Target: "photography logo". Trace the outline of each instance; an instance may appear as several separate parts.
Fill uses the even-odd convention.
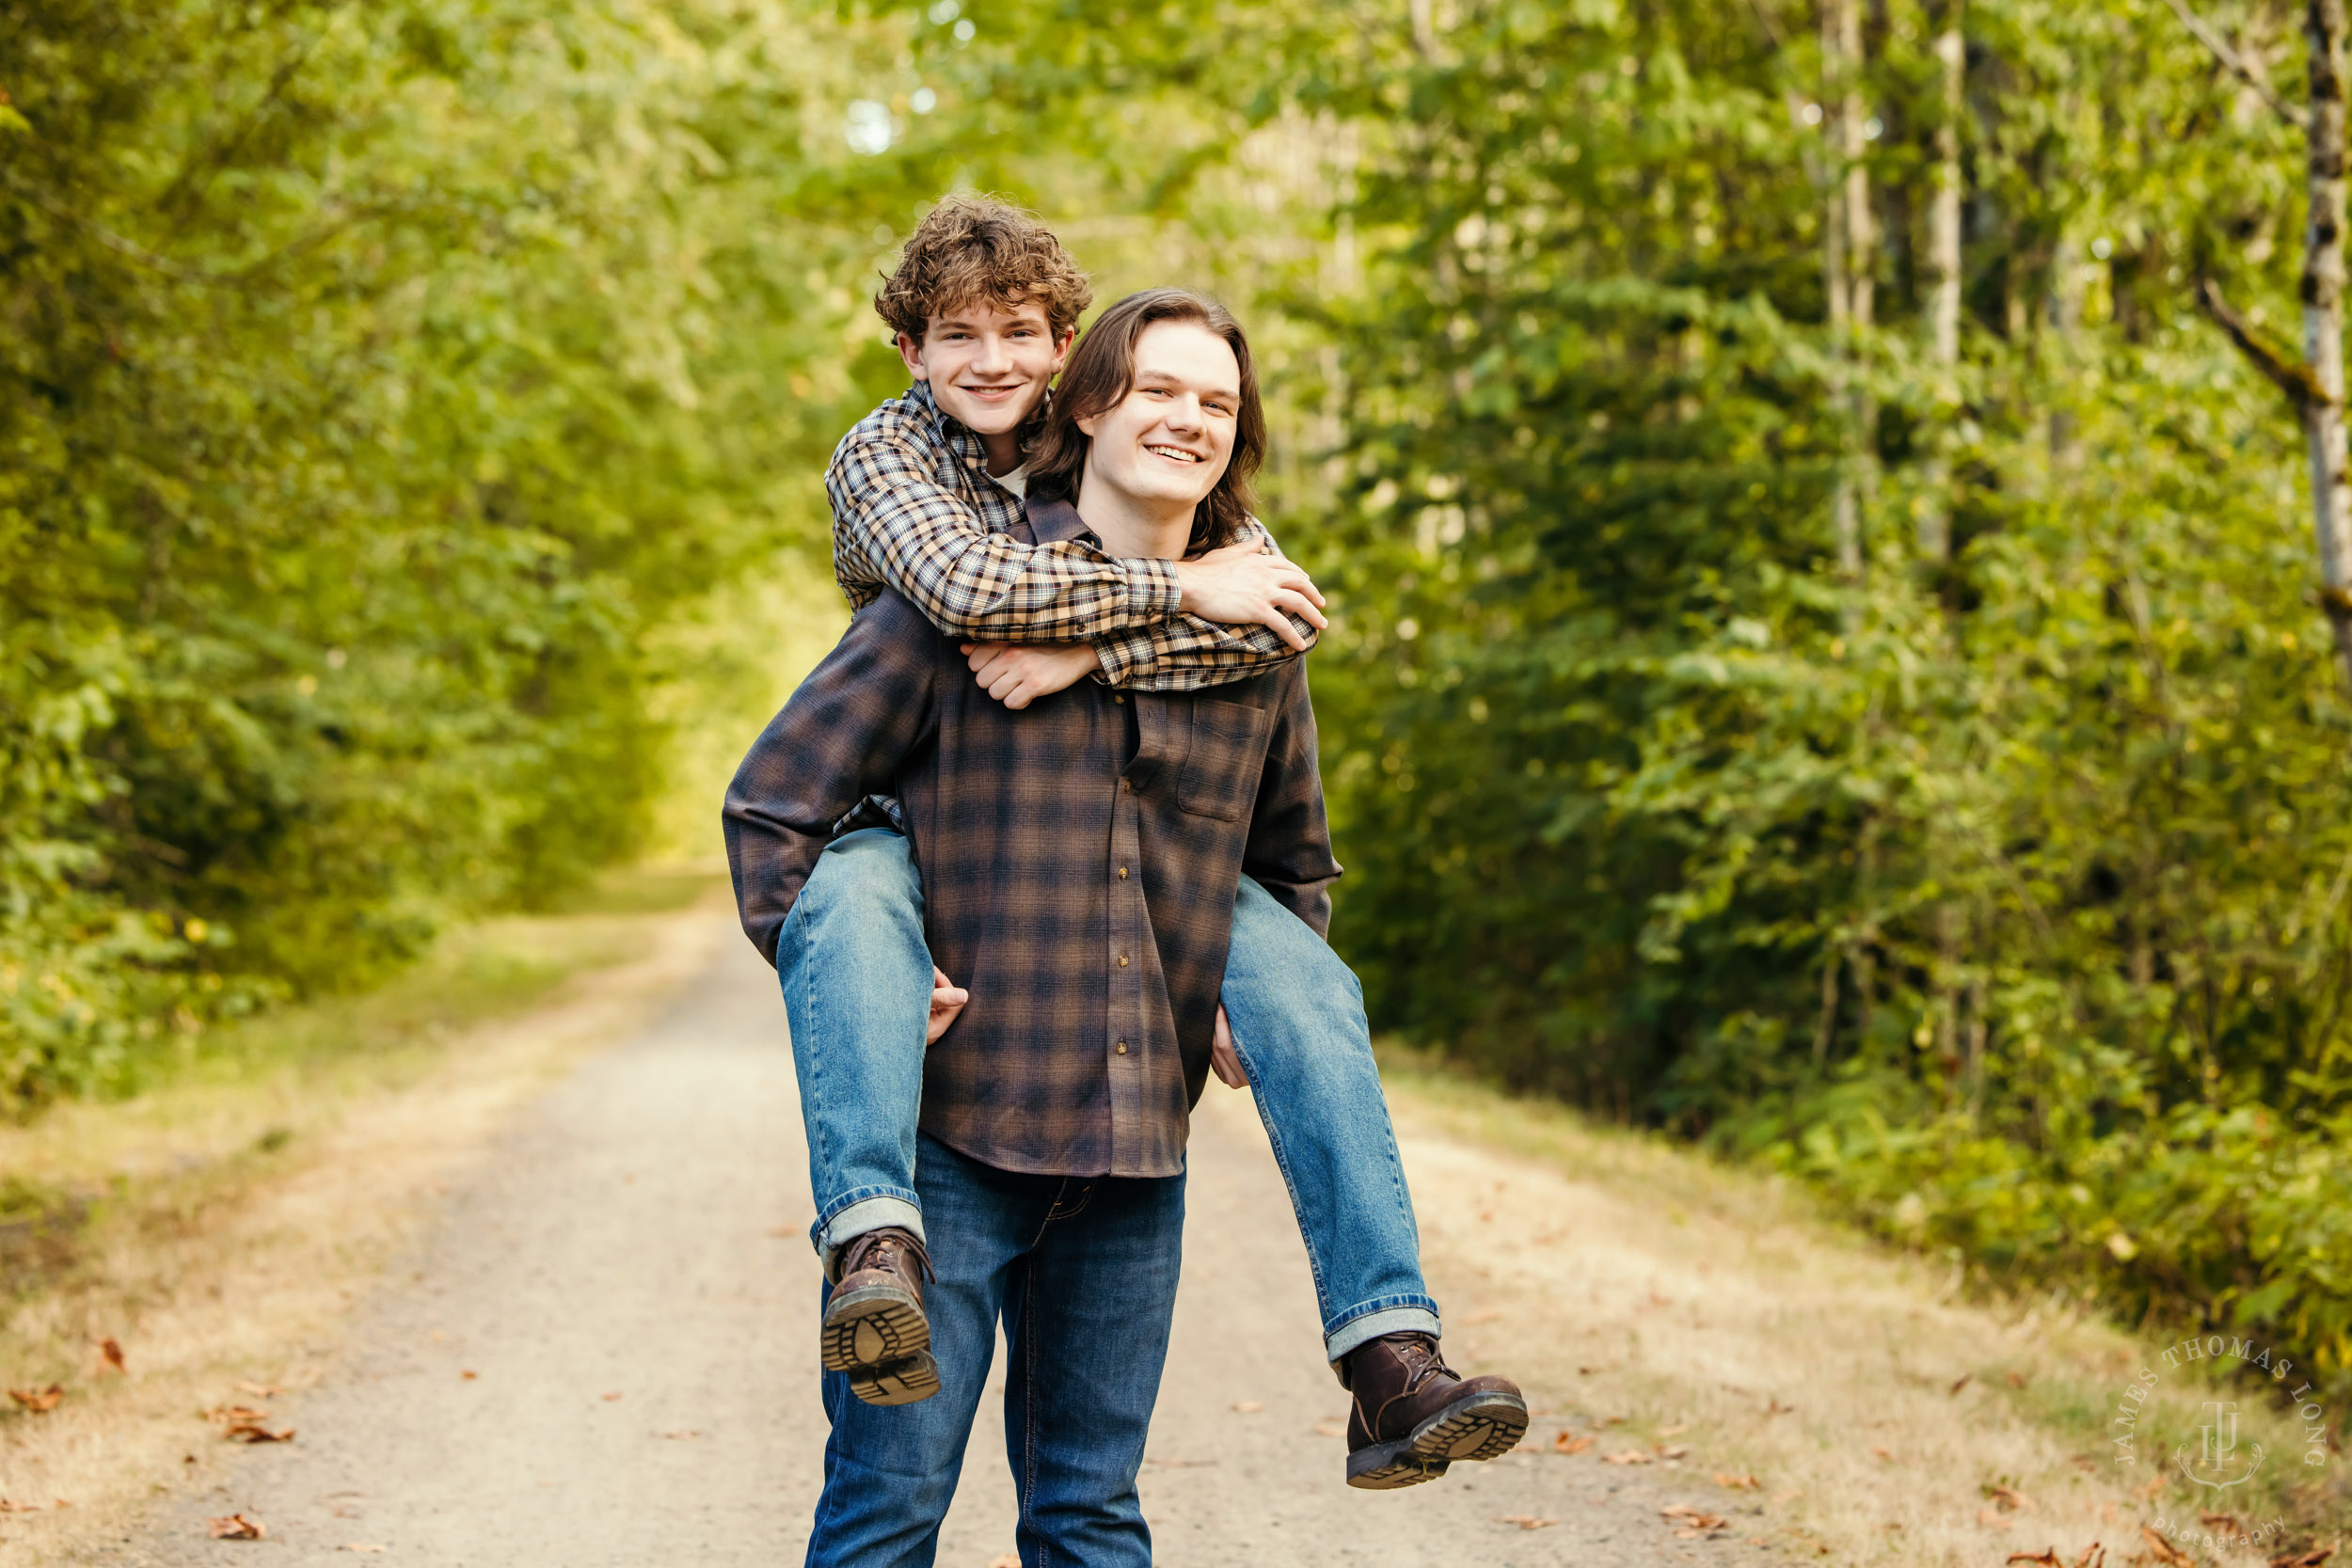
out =
[[[2242,1454],[2238,1448],[2238,1403],[2233,1401],[2208,1401],[2201,1406],[2205,1418],[2197,1442],[2184,1442],[2175,1449],[2174,1461],[2182,1475],[2194,1484],[2219,1489],[2236,1486],[2250,1479],[2260,1467],[2265,1455],[2260,1443],[2249,1443]]]
[[[2142,1368],[2122,1389],[2109,1428],[2116,1464],[2124,1466],[2162,1463],[2166,1454],[2180,1476],[2193,1485],[2220,1493],[2244,1484],[2261,1471],[2267,1456],[2261,1442],[2241,1438],[2241,1413],[2253,1408],[2257,1400],[2217,1396],[2202,1401],[2194,1431],[2158,1432],[2151,1428],[2157,1409],[2150,1402],[2168,1373],[2201,1363],[2238,1362],[2244,1370],[2266,1373],[2289,1402],[2304,1440],[2299,1463],[2312,1467],[2325,1466],[2329,1452],[2327,1413],[2314,1397],[2313,1384],[2294,1377],[2295,1363],[2267,1347],[2238,1338],[2214,1335],[2182,1341],[2162,1350],[2156,1363]]]

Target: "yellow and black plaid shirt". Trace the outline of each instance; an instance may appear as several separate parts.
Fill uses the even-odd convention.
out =
[[[939,629],[966,640],[1031,642],[1092,641],[1108,685],[1141,690],[1192,690],[1244,678],[1299,657],[1266,626],[1230,626],[1179,611],[1180,590],[1170,562],[1108,557],[1089,536],[1031,549],[1011,534],[1022,502],[987,477],[984,448],[977,436],[938,408],[928,383],[918,381],[861,420],[839,443],[827,472],[836,578],[853,606],[864,607],[885,587],[898,590]],[[1274,549],[1270,534],[1252,519],[1248,535]],[[1311,642],[1315,631],[1293,618]]]
[[[1085,680],[1015,712],[977,685],[956,645],[898,593],[885,591],[858,612],[846,634],[762,734],[737,773],[724,804],[726,844],[743,927],[771,963],[794,903],[842,815],[869,794],[896,792],[922,879],[927,939],[935,963],[972,993],[968,1007],[927,1056],[920,1126],[951,1147],[997,1168],[1028,1173],[1162,1177],[1181,1171],[1190,1110],[1205,1082],[1239,875],[1246,871],[1319,933],[1328,930],[1328,885],[1341,872],[1331,853],[1304,662],[1295,659],[1213,692],[1122,692]],[[1060,546],[1087,537],[1067,503],[1039,503],[1013,537]]]

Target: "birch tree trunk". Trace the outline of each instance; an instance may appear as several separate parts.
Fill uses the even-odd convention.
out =
[[[1940,65],[1942,119],[1936,131],[1927,271],[1929,282],[1930,357],[1936,379],[1936,396],[1945,423],[1926,466],[1924,502],[1917,520],[1917,545],[1922,555],[1933,563],[1947,561],[1951,550],[1949,424],[1959,408],[1957,373],[1963,283],[1961,127],[1964,107],[1965,55],[1963,34],[1964,0],[1947,0],[1932,49]]]
[[[2314,529],[2322,582],[2322,601],[2333,632],[2339,664],[2347,682],[2352,682],[2352,483],[2347,482],[2343,328],[2346,131],[2344,62],[2346,0],[2309,0],[2306,18],[2309,95],[2307,189],[2309,209],[2306,259],[2301,283],[2306,362],[2316,387],[2300,404],[2311,469]]]
[[[1848,581],[1858,581],[1863,570],[1863,516],[1868,486],[1867,460],[1876,411],[1856,372],[1860,347],[1874,316],[1875,230],[1865,155],[1867,147],[1867,114],[1860,78],[1862,45],[1860,0],[1824,0],[1820,13],[1825,102],[1834,103],[1839,163],[1828,194],[1824,259],[1830,323],[1838,369],[1834,395],[1842,405],[1844,455],[1834,497],[1834,527],[1839,571]]]

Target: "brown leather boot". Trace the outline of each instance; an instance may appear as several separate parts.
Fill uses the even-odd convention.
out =
[[[1424,1333],[1396,1333],[1370,1340],[1342,1358],[1342,1382],[1354,1395],[1348,1429],[1347,1485],[1366,1489],[1396,1489],[1445,1475],[1451,1462],[1489,1460],[1512,1449],[1523,1436],[1530,1418],[1518,1386],[1499,1375],[1462,1379],[1445,1365],[1435,1338]]]
[[[885,1227],[852,1237],[835,1258],[839,1277],[829,1299],[819,1330],[823,1367],[847,1374],[852,1393],[866,1403],[887,1406],[918,1402],[937,1392],[940,1383],[935,1362],[929,1352],[930,1333],[922,1297],[923,1280],[935,1277],[923,1243],[903,1227]]]

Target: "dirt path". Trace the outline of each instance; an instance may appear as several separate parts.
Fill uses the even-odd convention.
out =
[[[516,1118],[474,1173],[454,1185],[426,1246],[361,1307],[339,1370],[311,1393],[273,1402],[296,1441],[242,1450],[218,1483],[163,1506],[110,1561],[338,1563],[380,1547],[386,1561],[492,1568],[796,1563],[818,1488],[824,1425],[815,1394],[816,1264],[803,1240],[805,1172],[781,1009],[767,970],[737,941],[646,1029],[589,1062]],[[1408,1492],[1371,1496],[1344,1488],[1336,1422],[1345,1400],[1318,1358],[1311,1291],[1277,1175],[1248,1101],[1214,1088],[1195,1132],[1184,1291],[1142,1489],[1163,1563],[1174,1568],[1270,1563],[1642,1564],[1678,1562],[1728,1544],[1677,1541],[1658,1513],[1662,1503],[1727,1506],[1703,1478],[1522,1453]],[[938,1560],[950,1568],[988,1568],[1010,1550],[1011,1497],[993,1406],[985,1404]],[[238,1511],[268,1525],[267,1545],[206,1539],[206,1519]],[[1558,1522],[1522,1530],[1509,1515]]]

